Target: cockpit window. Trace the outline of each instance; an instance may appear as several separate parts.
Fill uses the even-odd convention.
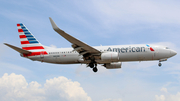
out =
[[[165,49],[169,49],[169,47],[165,47]]]

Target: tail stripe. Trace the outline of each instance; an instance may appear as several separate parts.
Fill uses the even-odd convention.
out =
[[[21,26],[17,26],[18,29],[21,29]]]
[[[30,34],[32,33],[26,32],[23,33],[26,34]]]
[[[20,38],[26,38],[26,35],[19,35]]]
[[[23,32],[23,30],[22,29],[18,29],[18,32]]]
[[[27,38],[21,38],[20,41],[28,41]]]
[[[25,35],[24,32],[19,32],[19,35]]]
[[[26,38],[30,41],[35,40],[36,40],[36,39],[32,37],[30,37]]]
[[[32,43],[38,43],[38,41],[31,41],[29,40],[30,45]]]
[[[30,44],[29,41],[21,41],[21,44]]]
[[[32,35],[28,34],[26,34],[26,37],[34,37]]]

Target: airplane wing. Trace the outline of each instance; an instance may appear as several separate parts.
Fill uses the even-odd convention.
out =
[[[78,52],[80,53],[78,54],[85,56],[85,54],[96,55],[102,53],[100,51],[90,46],[79,40],[68,34],[59,28],[58,27],[52,19],[52,18],[49,17],[51,23],[54,30],[63,37],[71,43],[72,43],[72,46],[74,49],[75,50]]]
[[[31,53],[31,52],[20,48],[6,43],[4,43],[4,44],[13,49],[20,53],[24,54],[28,54]]]

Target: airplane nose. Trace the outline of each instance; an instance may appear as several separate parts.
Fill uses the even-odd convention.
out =
[[[177,52],[173,50],[171,50],[171,55],[173,56],[177,54]]]

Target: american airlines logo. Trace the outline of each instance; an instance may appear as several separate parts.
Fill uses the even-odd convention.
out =
[[[154,49],[148,45],[145,46],[150,47],[149,49],[152,51],[154,51]]]

